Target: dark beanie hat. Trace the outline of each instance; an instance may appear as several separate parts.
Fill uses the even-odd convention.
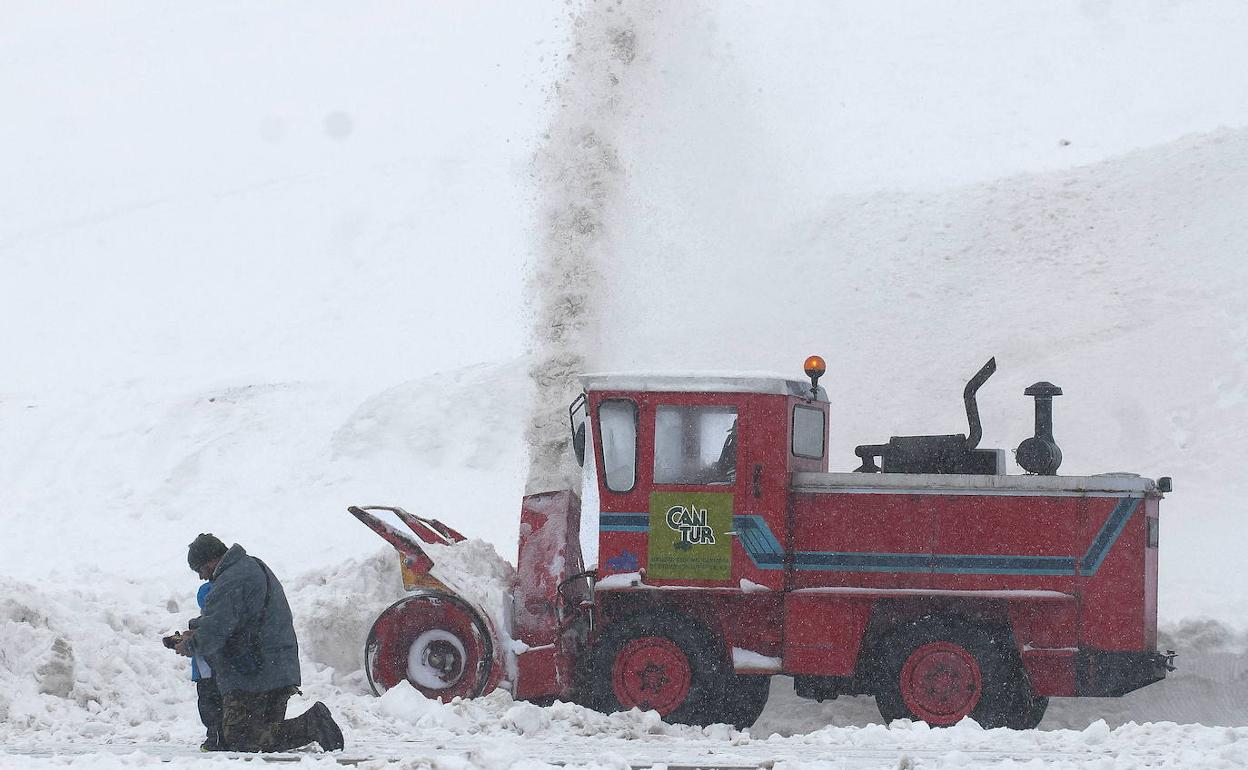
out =
[[[189,546],[188,555],[188,563],[191,569],[197,571],[204,565],[224,555],[228,549],[222,541],[210,533],[200,533]]]

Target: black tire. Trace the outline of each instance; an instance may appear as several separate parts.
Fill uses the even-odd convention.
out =
[[[722,706],[726,677],[731,675],[723,661],[714,637],[689,620],[662,613],[648,613],[612,623],[599,639],[593,654],[590,701],[593,708],[604,713],[626,711],[634,707],[657,710],[667,722],[703,726],[722,721],[718,706]]]
[[[732,725],[738,729],[746,729],[755,723],[765,708],[768,699],[771,679],[770,675],[730,675],[724,679],[723,689],[709,709],[715,714],[713,721]]]
[[[1025,670],[1020,660],[1016,669],[1017,679],[1014,685],[1014,697],[1007,710],[1004,719],[1004,726],[1017,730],[1026,730],[1036,728],[1042,720],[1049,704],[1049,698],[1045,696],[1039,696],[1034,694]]]
[[[877,706],[886,722],[901,718],[926,722],[933,726],[950,726],[968,715],[986,729],[1025,724],[1035,717],[1036,698],[1032,695],[1009,633],[998,628],[977,626],[960,620],[927,617],[895,632],[883,640],[875,680]]]

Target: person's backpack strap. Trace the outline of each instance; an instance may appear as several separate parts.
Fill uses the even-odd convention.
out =
[[[267,610],[270,602],[272,585],[271,572],[265,563],[258,558],[252,557],[261,568],[265,576],[266,584],[266,588],[264,600],[261,608],[257,616],[257,624],[262,623],[267,613]]]

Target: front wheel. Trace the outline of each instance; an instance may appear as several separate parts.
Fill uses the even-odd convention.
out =
[[[725,664],[719,660],[714,639],[687,620],[663,614],[651,613],[612,623],[599,640],[593,655],[592,688],[591,701],[594,708],[605,713],[629,710],[633,708],[657,711],[665,721],[703,726],[722,720],[716,710],[725,674]]]
[[[394,603],[381,614],[372,626],[365,645],[365,671],[373,692],[379,695],[405,680],[428,698],[449,701],[455,697],[475,697],[482,694],[490,679],[494,653],[492,640],[486,623],[472,606],[455,595],[435,590],[420,590]]]

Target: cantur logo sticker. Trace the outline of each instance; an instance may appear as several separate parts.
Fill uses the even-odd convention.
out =
[[[726,535],[732,530],[733,514],[733,495],[729,493],[656,492],[650,495],[647,576],[658,580],[728,580],[731,576],[731,538]]]
[[[706,508],[699,508],[680,505],[672,505],[666,513],[666,524],[669,529],[680,534],[680,539],[673,545],[677,550],[688,551],[695,545],[703,544],[712,545],[716,544],[716,539],[712,527],[708,525],[708,512]]]

